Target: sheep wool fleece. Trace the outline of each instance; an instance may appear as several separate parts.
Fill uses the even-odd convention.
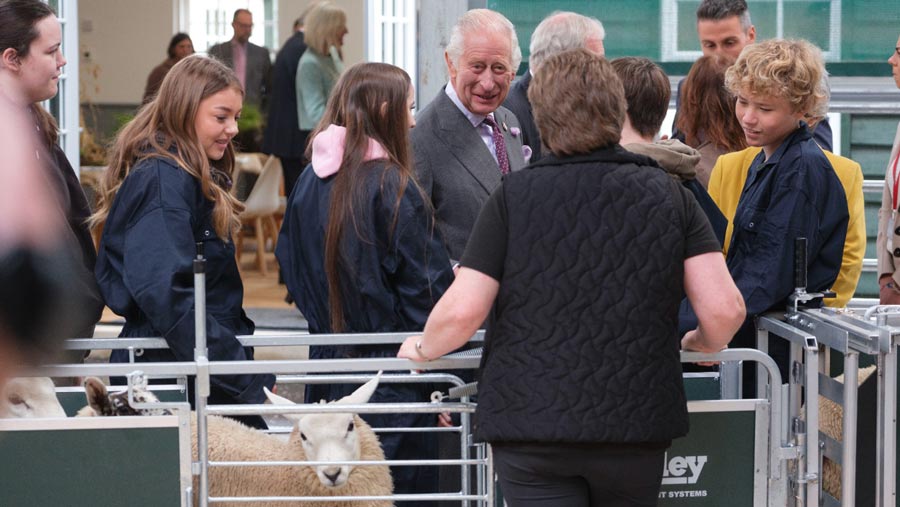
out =
[[[617,146],[563,159],[550,155],[525,170],[508,175],[498,191],[503,191],[507,221],[506,253],[494,315],[485,342],[475,426],[476,439],[490,442],[665,443],[688,432],[688,419],[680,365],[677,314],[682,295],[683,263],[688,253],[688,216],[699,212],[691,195],[648,157],[630,153]]]
[[[326,488],[319,480],[311,466],[283,467],[212,467],[209,472],[209,496],[327,496],[335,499],[325,502],[309,502],[287,503],[280,502],[226,503],[221,505],[260,507],[275,505],[301,505],[305,507],[388,507],[393,504],[389,500],[353,501],[341,501],[340,496],[374,495],[385,496],[393,494],[392,480],[388,465],[366,466],[359,465],[352,470],[347,483],[337,488]],[[277,437],[250,428],[230,419],[214,416],[208,416],[208,441],[209,457],[210,461],[303,461],[307,459],[299,437],[296,425],[287,442]],[[355,425],[360,434],[361,460],[381,461],[385,458],[375,432],[358,416],[354,416]],[[197,495],[199,480],[194,476],[194,504],[198,505]],[[197,461],[197,440],[192,438],[192,458]],[[192,434],[196,434],[196,415],[191,413]]]

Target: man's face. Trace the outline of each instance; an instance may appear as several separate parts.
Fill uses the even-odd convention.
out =
[[[888,61],[892,68],[892,73],[896,86],[900,89],[900,49],[896,49],[900,47],[900,39],[899,37],[896,46],[892,51],[891,56]]]
[[[702,19],[697,21],[697,30],[703,56],[723,55],[728,57],[732,60],[736,60],[745,46],[754,42],[756,37],[755,27],[751,26],[746,32],[742,29],[739,16],[733,16],[720,20],[708,20]]]
[[[452,62],[445,52],[445,57],[451,79],[451,83],[464,106],[473,114],[486,115],[496,110],[504,101],[514,76],[512,65],[512,51],[510,37],[499,31],[484,33],[470,33],[465,36],[463,51],[458,62]]]
[[[252,33],[253,23],[251,14],[241,11],[235,19],[232,24],[235,40],[243,44],[247,43]]]

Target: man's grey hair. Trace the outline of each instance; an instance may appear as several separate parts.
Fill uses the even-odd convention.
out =
[[[752,24],[747,4],[745,0],[703,0],[697,10],[696,13],[697,20],[703,20],[720,21],[735,16],[739,18],[742,30],[747,33]]]
[[[517,71],[522,59],[522,54],[514,26],[506,17],[499,13],[488,9],[473,9],[462,15],[453,27],[449,42],[445,49],[453,65],[458,67],[460,59],[465,47],[465,38],[468,34],[490,32],[505,32],[509,35],[511,48],[510,59],[513,73]]]
[[[546,58],[570,49],[585,48],[590,40],[597,40],[602,41],[605,37],[605,31],[601,22],[595,18],[585,16],[572,12],[557,11],[546,17],[536,28],[531,37],[530,48],[529,65],[533,73],[541,65]]]

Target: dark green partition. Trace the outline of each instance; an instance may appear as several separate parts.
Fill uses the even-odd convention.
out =
[[[177,506],[181,504],[178,433],[174,417],[165,417],[173,421],[169,427],[151,427],[29,430],[0,432],[0,505],[7,507],[49,507],[53,506],[80,507],[148,507]],[[116,420],[137,419],[129,417]]]
[[[757,413],[751,400],[731,402],[714,402],[721,404],[721,411],[690,412],[690,434],[674,441],[666,454],[658,506],[663,507],[753,507],[754,483],[756,479],[755,445],[767,446],[767,431],[763,428],[757,428]]]
[[[711,372],[709,373],[687,373],[683,374],[683,379],[686,396],[688,401],[713,400],[721,399],[721,386],[718,373]]]

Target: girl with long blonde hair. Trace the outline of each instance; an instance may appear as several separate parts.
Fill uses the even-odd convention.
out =
[[[190,56],[177,63],[165,78],[158,93],[119,134],[112,149],[108,171],[102,183],[97,211],[92,218],[94,228],[103,229],[95,275],[108,307],[127,319],[120,337],[164,336],[170,349],[146,351],[135,359],[139,362],[192,360],[194,345],[194,295],[192,262],[201,248],[206,261],[207,341],[211,360],[252,360],[253,348],[241,346],[235,335],[252,334],[255,326],[242,310],[243,288],[234,255],[236,250],[231,235],[238,230],[241,205],[229,192],[231,171],[234,163],[233,137],[237,134],[243,96],[242,87],[233,72],[218,61],[200,56]],[[262,388],[274,386],[273,375],[230,375],[213,377],[209,403],[261,403],[266,399]],[[237,418],[254,427],[266,427],[260,416]],[[113,351],[111,362],[128,362],[127,351]]]

